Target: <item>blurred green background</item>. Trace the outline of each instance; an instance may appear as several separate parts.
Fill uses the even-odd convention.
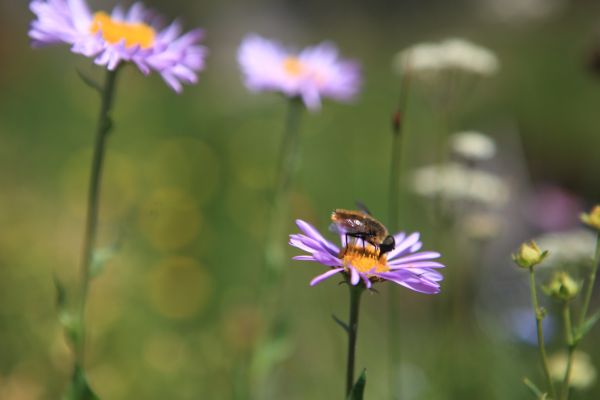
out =
[[[494,211],[503,224],[484,239],[471,239],[456,221],[442,227],[431,216],[430,203],[404,189],[402,200],[403,230],[421,232],[426,249],[443,251],[446,277],[439,296],[424,296],[390,284],[379,284],[379,293],[363,296],[357,368],[368,368],[367,399],[389,398],[388,296],[394,295],[400,307],[402,364],[393,374],[400,382],[400,399],[531,399],[521,380],[526,375],[542,384],[535,347],[516,332],[533,326],[533,319],[517,324],[511,315],[529,307],[526,275],[512,266],[509,255],[522,240],[544,233],[539,220],[563,211],[574,227],[579,213],[600,198],[600,111],[600,80],[589,67],[589,59],[600,40],[600,3],[590,0],[368,1],[146,1],[170,18],[181,16],[186,28],[204,27],[210,55],[199,83],[176,96],[156,75],[146,78],[131,66],[121,72],[103,183],[99,243],[118,249],[92,285],[88,303],[88,372],[92,386],[103,399],[243,399],[247,384],[263,399],[341,399],[344,375],[346,339],[330,315],[347,316],[347,290],[332,280],[310,289],[307,282],[324,268],[290,260],[279,288],[268,295],[285,315],[284,337],[276,344],[261,341],[271,323],[257,304],[268,193],[273,182],[286,105],[277,94],[249,94],[242,84],[235,55],[242,37],[250,31],[303,47],[329,38],[338,44],[344,56],[361,61],[365,80],[361,96],[351,105],[326,101],[321,112],[302,116],[301,161],[293,182],[289,231],[295,233],[294,218],[304,218],[325,232],[332,208],[352,208],[359,198],[386,222],[391,115],[397,104],[400,80],[390,67],[394,53],[416,42],[461,35],[496,52],[502,67],[497,77],[478,81],[476,90],[452,103],[452,130],[481,130],[497,140],[498,156],[483,167],[501,176],[512,189],[509,202]],[[78,69],[100,80],[103,71],[65,47],[31,50],[26,31],[32,18],[26,0],[0,2],[0,226],[0,400],[59,399],[69,379],[72,359],[56,315],[54,276],[66,285],[70,302],[76,302],[85,200],[93,134],[100,100],[78,79]],[[447,128],[439,113],[416,84],[405,115],[404,172],[435,161],[435,145]],[[535,207],[539,185],[552,185],[573,200],[571,209]],[[600,355],[598,329],[581,346],[598,366]],[[574,391],[573,399],[598,399],[600,386]],[[549,344],[552,353],[560,347],[560,326],[557,322]],[[249,363],[256,343],[268,348],[262,360]],[[95,9],[112,7],[113,1],[94,1]],[[280,360],[274,369],[264,369],[272,358]]]

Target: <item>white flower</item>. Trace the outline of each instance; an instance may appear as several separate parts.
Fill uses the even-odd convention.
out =
[[[547,233],[534,239],[537,244],[542,248],[548,250],[550,255],[544,264],[548,266],[560,265],[566,263],[575,263],[588,261],[592,259],[596,241],[596,235],[592,232],[583,228],[578,228],[568,231]]]
[[[445,39],[441,44],[442,56],[448,68],[453,68],[482,75],[493,75],[499,70],[499,63],[495,54],[486,48],[475,44],[466,40],[458,38]]]
[[[488,136],[475,131],[465,131],[454,134],[451,138],[451,145],[453,150],[456,154],[468,159],[475,160],[486,160],[492,158],[496,152],[496,146],[494,141]]]
[[[437,43],[423,43],[412,46],[400,52],[395,56],[394,63],[395,70],[399,73],[404,73],[408,71],[419,73],[436,73],[446,70],[457,70],[478,75],[487,76],[495,74],[499,69],[499,63],[495,54],[488,49],[461,38],[450,38]]]
[[[484,171],[470,169],[458,163],[451,162],[446,164],[425,166],[415,171],[412,178],[412,186],[418,194],[428,197],[441,196],[448,201],[472,201],[491,206],[501,206],[508,200],[509,192],[508,185],[499,177]]]

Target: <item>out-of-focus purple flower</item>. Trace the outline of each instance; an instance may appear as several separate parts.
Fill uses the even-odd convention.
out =
[[[203,36],[203,30],[196,29],[182,35],[180,23],[174,22],[162,30],[156,23],[158,16],[137,2],[128,11],[118,6],[110,14],[100,11],[93,14],[84,0],[35,0],[30,3],[30,8],[37,18],[32,22],[29,33],[33,48],[62,43],[71,45],[71,51],[94,59],[95,63],[113,71],[121,62],[132,62],[147,76],[152,70],[158,72],[169,86],[178,93],[182,91],[182,83],[193,84],[197,82],[197,73],[204,68],[206,49],[198,44]]]
[[[337,48],[331,43],[325,42],[318,45],[306,48],[299,52],[290,51],[278,43],[261,37],[252,33],[243,40],[238,51],[238,59],[247,88],[252,91],[269,91],[280,92],[289,97],[300,97],[308,108],[312,110],[320,109],[322,97],[326,97],[341,101],[348,101],[354,98],[360,89],[361,77],[359,65],[355,62],[340,59]]]
[[[582,199],[575,194],[559,186],[551,184],[547,184],[537,187],[527,207],[527,216],[531,223],[537,227],[545,231],[558,231],[571,229],[579,225],[577,217],[584,208],[584,203]]]
[[[367,288],[371,288],[372,284],[379,281],[391,281],[415,291],[430,294],[440,293],[440,287],[439,283],[444,277],[434,268],[441,268],[445,265],[431,260],[439,258],[440,254],[436,252],[419,252],[422,246],[419,233],[413,233],[408,236],[404,233],[398,233],[394,235],[395,243],[395,249],[380,256],[378,248],[360,240],[349,238],[347,244],[344,233],[339,236],[343,245],[341,249],[324,238],[313,226],[302,220],[297,220],[296,223],[302,233],[290,235],[289,244],[311,254],[295,256],[294,260],[315,261],[331,268],[328,271],[314,278],[310,284],[314,286],[324,280],[339,273],[347,276],[350,283],[357,286],[362,280]]]

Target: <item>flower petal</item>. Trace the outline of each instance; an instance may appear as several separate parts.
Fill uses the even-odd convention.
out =
[[[359,283],[360,279],[360,275],[358,271],[354,267],[350,266],[349,268],[351,273],[351,279],[350,281],[353,286],[355,286]]]
[[[321,282],[322,281],[330,277],[343,270],[343,268],[336,268],[328,271],[316,277],[310,282],[310,286],[314,286]]]
[[[446,266],[445,265],[437,262],[429,261],[419,261],[417,262],[405,263],[401,263],[396,265],[392,265],[388,264],[389,265],[391,270],[400,269],[407,268],[405,269],[422,268],[443,268]]]
[[[308,236],[322,244],[324,248],[331,252],[332,255],[337,255],[341,251],[334,244],[327,240],[322,236],[318,230],[308,223],[302,220],[298,219],[297,218],[296,223],[300,230]]]
[[[419,240],[420,234],[416,232],[410,235],[404,239],[400,240],[396,240],[396,245],[394,249],[388,253],[388,260],[391,260],[401,254],[412,246],[417,244]]]
[[[416,261],[435,259],[441,257],[440,253],[434,252],[421,252],[408,256],[394,259],[389,262],[389,265],[398,265],[404,263],[408,263]]]

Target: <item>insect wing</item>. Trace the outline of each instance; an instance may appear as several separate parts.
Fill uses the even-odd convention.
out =
[[[364,232],[366,228],[365,220],[358,218],[351,217],[349,218],[345,218],[336,220],[332,225],[335,225],[338,233],[351,233]]]

